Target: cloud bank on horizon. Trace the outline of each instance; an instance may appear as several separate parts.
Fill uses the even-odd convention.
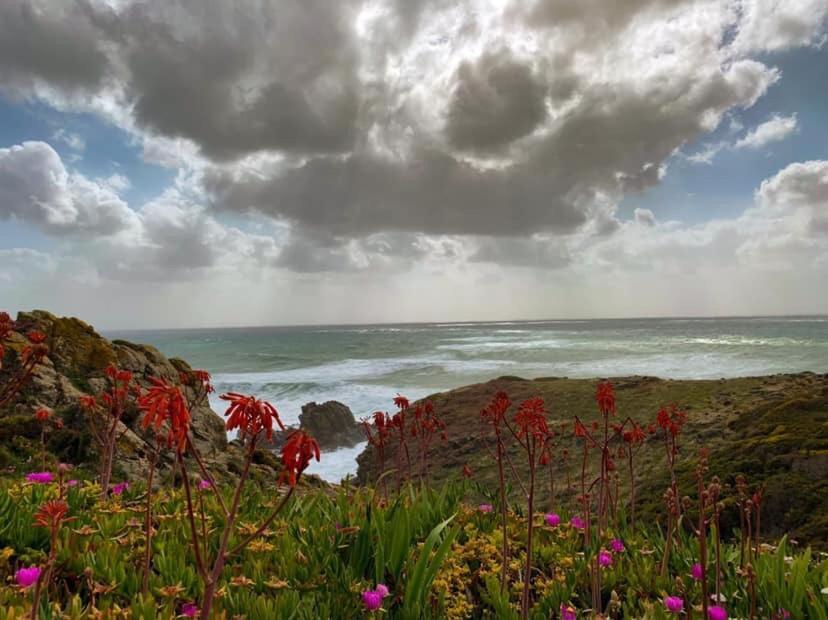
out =
[[[45,307],[116,327],[611,316],[828,312],[828,44],[828,0],[457,0],[246,0],[230,3],[219,0],[9,0],[0,4],[0,293],[7,308]]]

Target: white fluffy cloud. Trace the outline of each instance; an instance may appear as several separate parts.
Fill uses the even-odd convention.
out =
[[[0,219],[14,218],[32,225],[50,234],[91,237],[112,234],[135,225],[136,217],[123,200],[109,187],[78,174],[67,171],[60,157],[51,146],[43,142],[25,142],[19,145],[0,149]]]
[[[759,149],[771,143],[783,140],[792,134],[797,131],[797,119],[795,114],[787,117],[776,116],[758,126],[734,144],[734,148]]]

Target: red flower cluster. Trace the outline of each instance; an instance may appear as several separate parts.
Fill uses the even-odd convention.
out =
[[[47,422],[51,418],[51,413],[48,409],[41,407],[35,412],[34,416],[37,421],[41,423]]]
[[[519,409],[514,418],[514,421],[518,428],[518,438],[522,438],[530,435],[534,438],[541,441],[545,441],[551,436],[547,424],[545,414],[545,404],[542,398],[538,397],[534,397],[526,400],[521,403]]]
[[[614,391],[612,383],[609,381],[605,381],[598,384],[596,392],[596,401],[602,414],[607,415],[616,415],[616,405]]]
[[[118,408],[122,408],[125,404],[127,396],[130,390],[137,392],[139,388],[136,384],[132,384],[133,375],[131,371],[120,369],[111,364],[106,368],[105,372],[110,382],[110,390],[101,394],[101,399],[106,407],[112,411]]]
[[[673,437],[678,436],[687,418],[687,413],[678,408],[676,404],[672,404],[668,407],[662,406],[657,413],[656,422],[658,426]]]
[[[430,438],[433,435],[439,432],[442,440],[447,439],[445,431],[446,425],[436,414],[433,404],[429,400],[423,404],[417,404],[414,409],[414,421],[411,426],[410,432],[412,437]]]
[[[502,391],[498,391],[495,395],[493,399],[481,412],[481,418],[485,421],[492,425],[492,428],[499,429],[505,420],[505,415],[511,404],[507,394]]]
[[[622,436],[625,443],[629,445],[633,445],[638,444],[642,442],[646,439],[646,435],[641,427],[637,424],[633,422],[633,426],[632,430],[624,431]]]
[[[49,500],[40,506],[34,517],[34,524],[39,527],[55,530],[64,522],[69,511],[69,505],[63,500]]]
[[[145,412],[141,424],[144,429],[152,426],[157,435],[163,423],[167,422],[169,426],[167,437],[168,446],[175,445],[177,450],[181,453],[185,448],[190,425],[190,413],[181,391],[178,387],[169,385],[164,379],[150,378],[151,386],[147,392],[137,400],[138,407]]]
[[[228,400],[230,404],[225,414],[227,418],[226,425],[226,430],[239,429],[239,436],[243,439],[247,436],[254,438],[264,430],[269,441],[272,437],[274,420],[281,430],[285,428],[279,417],[277,410],[269,403],[252,396],[231,392],[219,396],[223,400]]]
[[[300,476],[309,465],[312,458],[320,461],[320,451],[319,446],[315,439],[302,430],[297,430],[290,433],[283,446],[281,452],[282,466],[283,464],[282,480],[286,479],[291,487],[295,486]]]
[[[215,391],[211,381],[211,376],[208,371],[200,369],[196,369],[189,372],[179,372],[179,379],[181,384],[188,385],[192,385],[201,389],[207,394],[213,393]]]

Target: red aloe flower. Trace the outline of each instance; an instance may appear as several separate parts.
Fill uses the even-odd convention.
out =
[[[581,438],[586,437],[588,433],[586,428],[580,420],[576,418],[574,425],[574,433],[575,437]]]
[[[615,397],[612,383],[608,380],[603,382],[599,383],[596,392],[596,400],[600,411],[605,415],[615,415],[616,409]]]
[[[51,529],[56,529],[65,521],[69,510],[68,504],[63,500],[49,500],[40,506],[40,507],[33,517],[35,526]]]
[[[211,382],[211,376],[209,372],[205,370],[199,369],[193,370],[193,375],[207,394],[212,393],[215,391],[213,386]]]
[[[149,381],[153,384],[146,393],[137,400],[138,407],[145,412],[141,424],[144,429],[152,426],[157,434],[164,422],[169,423],[169,431],[167,437],[167,442],[170,446],[174,444],[179,452],[184,450],[190,425],[190,414],[181,391],[178,387],[169,385],[165,380],[152,377]]]
[[[320,461],[320,452],[319,445],[313,437],[301,430],[297,430],[290,433],[282,448],[281,457],[283,466],[282,479],[287,478],[289,485],[294,487],[302,473],[308,466],[312,458]]]
[[[27,333],[27,338],[31,344],[37,345],[41,344],[45,342],[47,338],[46,334],[38,330],[32,330]]]
[[[410,404],[409,400],[405,397],[398,394],[394,399],[394,403],[401,411],[409,408]]]
[[[256,437],[260,432],[265,431],[268,440],[272,439],[273,426],[274,420],[281,430],[285,428],[279,417],[277,410],[269,403],[248,395],[231,392],[220,396],[221,399],[229,401],[230,405],[225,413],[226,419],[226,430],[239,429],[239,434],[242,439],[247,436]]]
[[[549,437],[549,430],[546,422],[545,413],[545,405],[543,399],[539,397],[533,397],[522,402],[515,416],[514,421],[518,428],[518,437],[521,438],[531,434],[535,439],[544,440]]]
[[[85,410],[90,411],[95,409],[97,405],[97,401],[95,397],[90,395],[84,395],[78,398],[80,407]]]
[[[496,428],[500,428],[505,419],[505,415],[511,404],[507,394],[503,391],[499,391],[495,395],[493,399],[481,412],[481,418],[489,423]]]
[[[34,416],[37,421],[43,423],[47,422],[51,418],[51,413],[48,409],[41,407],[35,412]]]

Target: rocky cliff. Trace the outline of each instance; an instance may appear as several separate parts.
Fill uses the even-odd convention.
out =
[[[51,430],[47,435],[48,449],[55,459],[95,470],[97,457],[85,416],[79,406],[79,398],[85,394],[99,394],[106,385],[104,370],[110,363],[132,372],[139,384],[146,388],[150,377],[158,377],[181,387],[192,400],[196,398],[190,387],[181,384],[180,375],[192,371],[187,363],[178,359],[168,359],[153,347],[119,340],[109,341],[84,322],[74,318],[59,318],[43,310],[18,314],[17,322],[28,330],[38,330],[46,334],[49,352],[17,400],[0,412],[0,466],[12,467],[34,460],[39,451],[40,427],[31,414],[40,407],[47,407],[61,423],[63,428]],[[241,447],[233,443],[228,443],[222,419],[211,409],[206,398],[201,398],[192,410],[192,435],[211,472],[218,478],[234,476],[242,461]],[[139,410],[132,406],[124,415],[115,474],[126,479],[142,479],[146,474],[146,460],[151,438],[141,430]],[[15,363],[26,342],[22,335],[12,333],[3,362],[7,372]],[[275,460],[271,454],[263,452],[256,471],[260,474],[271,473]],[[172,464],[166,457],[160,465],[162,472]]]

